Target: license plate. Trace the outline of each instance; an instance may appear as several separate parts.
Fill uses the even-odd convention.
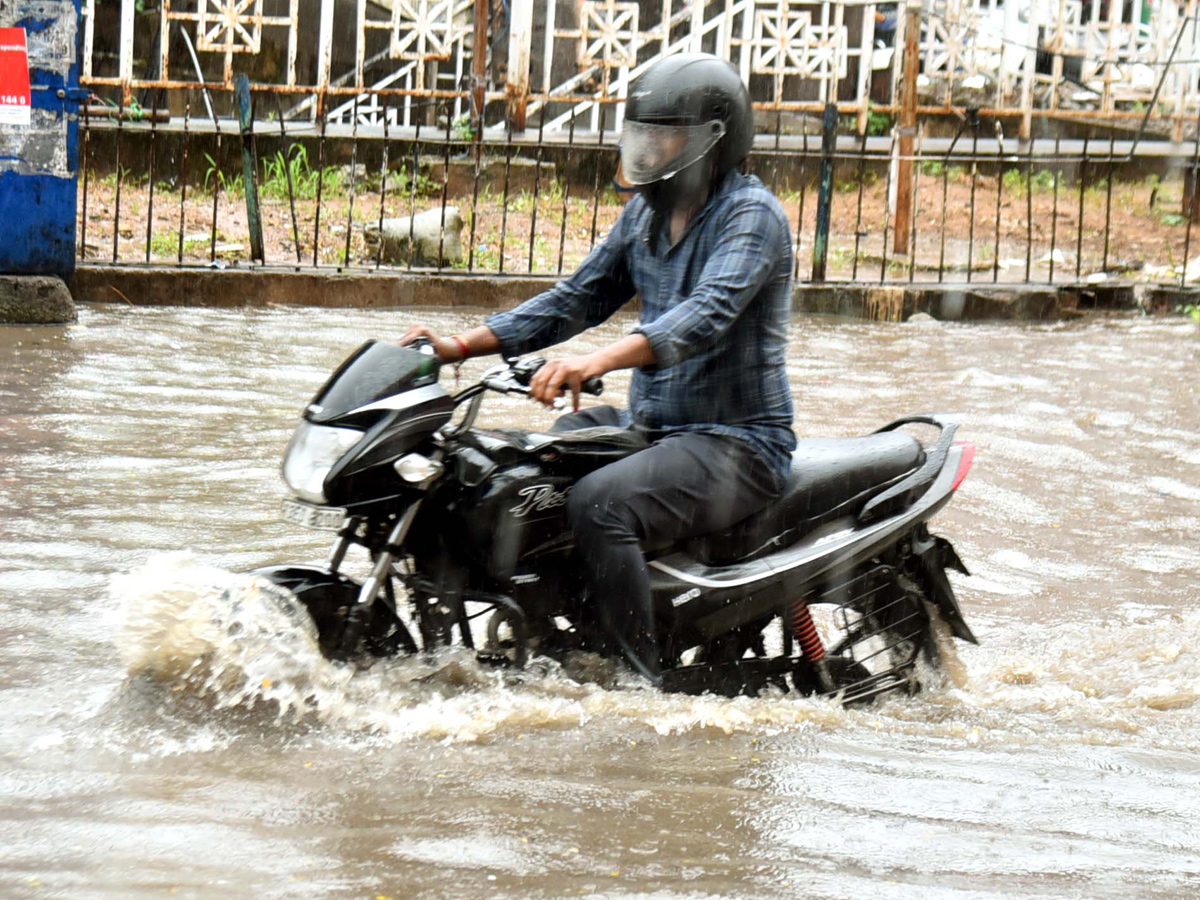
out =
[[[338,531],[342,528],[347,512],[345,508],[323,507],[317,506],[285,498],[282,502],[282,515],[285,520],[303,527],[320,530]]]

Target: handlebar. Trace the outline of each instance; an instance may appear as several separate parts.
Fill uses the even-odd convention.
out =
[[[506,394],[511,393],[530,394],[529,383],[533,376],[546,362],[545,358],[535,357],[524,360],[507,359],[504,364],[493,367],[484,373],[480,381],[453,397],[456,404],[470,401],[467,412],[459,423],[448,423],[439,430],[440,440],[450,439],[473,427],[485,390],[491,390]],[[597,396],[602,393],[604,386],[601,378],[590,378],[581,385],[581,392]]]
[[[532,357],[522,360],[508,359],[506,368],[498,367],[483,376],[482,383],[488,388],[503,393],[529,394],[529,385],[533,377],[547,362],[544,357]],[[583,382],[580,387],[581,393],[597,396],[601,395],[604,389],[602,378],[594,377]]]

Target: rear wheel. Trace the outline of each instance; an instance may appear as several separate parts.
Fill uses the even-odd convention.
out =
[[[826,657],[826,669],[836,691],[847,691],[869,679],[872,673],[864,665],[843,657]],[[821,678],[814,665],[801,658],[796,664],[791,673],[791,686],[796,692],[807,695],[824,693]]]
[[[809,599],[816,617],[824,620],[826,654],[824,662],[835,692],[844,703],[862,702],[885,693],[896,691],[915,693],[921,688],[916,671],[917,663],[932,645],[928,607],[920,588],[891,566],[880,564],[859,573]],[[799,690],[812,685],[816,667],[809,665],[798,667],[794,682]]]

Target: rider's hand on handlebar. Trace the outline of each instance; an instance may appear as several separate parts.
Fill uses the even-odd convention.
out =
[[[408,345],[419,339],[423,338],[429,341],[438,357],[443,362],[459,362],[462,357],[462,351],[457,341],[452,338],[439,337],[429,326],[422,324],[416,324],[410,328],[398,342],[402,346]]]
[[[530,382],[530,396],[548,408],[553,408],[555,399],[561,395],[570,392],[572,401],[572,409],[578,412],[581,385],[589,379],[605,374],[604,370],[598,365],[591,355],[549,361],[537,371]]]

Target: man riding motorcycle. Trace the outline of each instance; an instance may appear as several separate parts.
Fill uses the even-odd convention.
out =
[[[636,295],[641,299],[640,323],[629,335],[594,353],[550,361],[532,378],[531,395],[549,407],[565,391],[572,395],[575,412],[561,417],[554,430],[610,425],[635,429],[647,439],[648,447],[579,479],[568,498],[568,515],[598,620],[637,671],[657,682],[660,662],[649,575],[640,546],[658,546],[721,530],[757,512],[780,494],[796,443],[786,357],[792,288],[790,227],[780,204],[758,179],[738,172],[754,141],[753,115],[746,87],[731,64],[705,53],[670,55],[654,64],[630,87],[620,149],[623,175],[638,190],[606,237],[571,276],[514,309],[489,316],[485,324],[462,335],[442,338],[423,325],[412,326],[400,343],[426,337],[444,362],[497,352],[516,357],[558,343],[602,322]],[[580,387],[587,379],[633,368],[628,410],[604,406],[578,411]]]

